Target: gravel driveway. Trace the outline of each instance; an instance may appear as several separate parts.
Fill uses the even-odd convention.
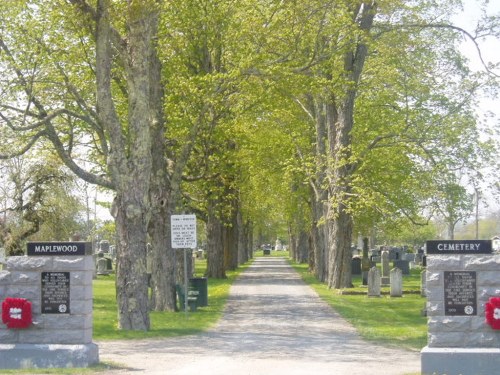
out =
[[[109,374],[182,374],[205,375],[275,374],[384,375],[400,375],[420,372],[420,352],[390,349],[365,342],[359,337],[354,328],[323,302],[311,288],[302,282],[299,275],[282,258],[266,257],[257,259],[232,285],[224,316],[215,327],[206,333],[188,337],[131,341],[109,341],[98,343],[101,361],[110,361],[123,365],[125,369],[108,371]]]

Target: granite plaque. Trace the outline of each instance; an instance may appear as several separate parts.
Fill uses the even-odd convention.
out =
[[[444,271],[444,293],[445,315],[454,316],[472,316],[477,315],[477,306],[476,271]]]
[[[41,272],[41,314],[70,314],[70,272]]]

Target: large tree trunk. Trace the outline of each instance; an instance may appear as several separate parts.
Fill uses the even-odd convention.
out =
[[[157,54],[157,47],[156,43],[151,50],[150,63],[150,117],[152,122],[151,127],[151,152],[153,173],[151,177],[150,197],[151,205],[151,219],[148,231],[152,247],[151,256],[151,285],[150,306],[151,310],[160,311],[175,311],[176,305],[176,298],[174,274],[174,257],[171,247],[170,218],[173,211],[175,197],[169,177],[166,158],[165,117],[163,109],[164,101],[164,93],[161,72],[161,63]],[[158,31],[154,30],[153,35]]]
[[[354,123],[354,106],[359,82],[367,54],[368,48],[363,38],[367,36],[363,34],[371,29],[376,11],[376,3],[372,2],[363,2],[355,6],[352,13],[353,21],[359,28],[360,34],[351,41],[352,45],[344,56],[344,78],[345,82],[343,97],[337,98],[332,94],[327,110],[326,117],[328,129],[329,147],[329,200],[330,204],[328,217],[330,254],[328,278],[328,285],[332,288],[342,288],[351,287],[351,261],[352,217],[348,209],[351,190],[351,180],[355,167],[350,160],[352,139],[351,133]]]
[[[113,183],[116,189],[115,212],[117,235],[117,282],[118,325],[120,329],[133,330],[148,330],[150,326],[146,261],[147,230],[150,217],[150,187],[152,166],[151,149],[151,72],[150,57],[155,55],[153,41],[156,35],[158,18],[156,13],[158,9],[153,1],[138,4],[130,3],[127,9],[127,45],[112,44],[116,48],[121,48],[121,56],[126,75],[128,98],[128,116],[126,121],[121,121],[115,107],[111,85],[113,62],[116,51],[111,45],[111,40],[116,38],[109,19],[110,0],[99,0],[97,10],[96,56],[97,111],[100,123],[104,126],[112,144],[108,165]],[[127,129],[124,133],[124,123]]]
[[[223,228],[223,223],[217,215],[216,212],[216,203],[210,200],[206,227],[207,239],[207,267],[205,276],[215,278],[226,278],[224,266]]]
[[[313,267],[313,271],[316,278],[321,281],[325,281],[327,276],[327,263],[326,259],[327,247],[326,226],[324,222],[324,209],[325,203],[320,200],[319,202],[313,199],[311,205],[312,218],[313,220],[311,230],[311,243],[314,262]]]
[[[308,233],[304,230],[300,230],[299,234],[297,238],[297,244],[295,254],[295,258],[294,260],[298,263],[304,263],[308,262],[309,254],[309,238]]]
[[[289,245],[289,257],[294,260],[296,259],[297,247],[297,237],[291,225],[291,224],[288,225]]]
[[[138,208],[142,205],[130,193],[117,196],[116,201],[117,259],[116,279],[118,314],[118,322],[119,328],[127,330],[148,330],[150,326],[148,303],[148,294],[146,260],[146,241],[147,235],[143,216],[144,210]],[[140,188],[137,196],[141,197]]]
[[[334,213],[337,215],[336,220],[329,220],[328,222],[331,226],[329,231],[330,235],[329,242],[333,250],[331,253],[328,266],[329,270],[328,286],[331,288],[345,288],[352,287],[351,272],[351,263],[352,255],[351,251],[352,227],[352,216],[344,208],[340,208],[342,211]]]
[[[149,226],[149,235],[152,247],[151,256],[151,285],[150,306],[151,310],[160,311],[175,311],[176,305],[176,298],[174,272],[174,264],[175,260],[173,250],[171,246],[170,220],[171,214],[170,204],[166,196],[163,202],[159,196],[153,195],[152,199],[157,200],[157,205],[153,206],[154,210],[152,214],[152,219]]]
[[[351,287],[351,263],[352,217],[348,210],[348,203],[350,198],[351,166],[347,162],[350,156],[351,132],[353,124],[354,92],[346,100],[344,106],[338,111],[332,111],[332,116],[329,116],[330,131],[329,132],[331,157],[333,161],[329,175],[330,181],[328,222],[330,254],[328,269],[328,285],[332,288],[346,288]]]
[[[242,210],[238,209],[237,216],[238,238],[238,246],[237,244],[238,252],[238,265],[246,263],[249,259],[249,252],[247,240],[248,236],[248,226],[244,222],[241,211]]]
[[[325,183],[327,175],[327,165],[326,161],[328,157],[327,150],[327,136],[326,113],[328,108],[325,104],[325,100],[320,96],[315,98],[312,94],[308,94],[305,99],[307,111],[314,123],[316,140],[315,145],[315,173],[314,178],[310,180],[311,196],[310,202],[312,224],[311,229],[311,252],[312,264],[311,269],[317,279],[321,281],[326,281],[328,272],[327,251],[328,246],[327,227],[325,223],[327,208],[328,191],[325,187]]]
[[[254,254],[254,240],[253,227],[253,223],[249,220],[245,226],[246,228],[245,233],[246,231],[246,243],[248,254],[248,259],[246,260],[252,259]]]
[[[239,206],[236,199],[232,199],[230,202],[231,207],[231,211],[229,215],[229,223],[224,226],[223,234],[224,246],[224,253],[225,263],[224,261],[225,270],[235,270],[238,265],[238,241],[239,235],[238,218],[237,218]],[[228,189],[228,195],[235,195],[234,189]]]

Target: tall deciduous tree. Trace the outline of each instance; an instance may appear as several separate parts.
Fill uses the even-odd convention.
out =
[[[2,97],[2,116],[5,134],[13,134],[18,140],[25,139],[25,144],[10,154],[22,153],[42,137],[49,139],[54,149],[67,166],[80,177],[92,183],[114,189],[116,193],[113,212],[116,218],[117,238],[117,294],[119,314],[119,326],[124,329],[148,330],[150,326],[146,266],[147,229],[151,218],[151,199],[153,139],[164,139],[157,130],[162,124],[161,108],[163,104],[158,86],[160,73],[155,44],[160,9],[157,1],[132,2],[120,4],[111,1],[99,0],[95,8],[83,0],[74,0],[69,3],[32,3],[16,2],[17,7],[1,9],[13,25],[25,25],[24,33],[16,29],[5,29],[0,40],[4,66],[8,67],[6,77],[14,83]],[[90,155],[105,163],[104,171],[91,170],[78,162],[77,154],[92,146]]]
[[[157,35],[159,7],[157,1],[129,2],[124,10],[126,38],[119,34],[113,23],[119,9],[112,9],[112,1],[98,0],[95,15],[96,27],[96,105],[97,119],[110,139],[111,147],[107,162],[111,180],[116,192],[114,214],[117,224],[117,300],[119,312],[119,327],[126,329],[148,330],[150,325],[146,265],[147,230],[151,216],[150,188],[152,171],[152,144],[156,122],[164,120],[158,118],[161,108],[162,101],[157,99],[154,88],[159,76],[156,50],[154,41]],[[117,109],[112,85],[113,77],[113,70],[116,65],[121,65],[124,69],[127,97],[126,116]],[[86,2],[74,1],[77,6],[86,7]]]

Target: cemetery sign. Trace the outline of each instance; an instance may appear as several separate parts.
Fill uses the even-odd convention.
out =
[[[88,254],[91,254],[91,243],[83,242],[28,242],[27,247],[27,256],[64,256],[68,255],[73,256],[80,256]]]
[[[438,254],[442,255],[449,254],[492,254],[492,240],[431,240],[426,242],[426,248],[427,254]]]
[[[196,228],[196,215],[171,215],[171,243],[173,249],[194,249],[197,247]]]

